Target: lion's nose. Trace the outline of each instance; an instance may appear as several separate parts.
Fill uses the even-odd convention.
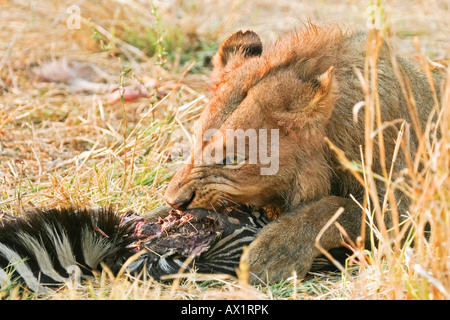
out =
[[[188,207],[192,202],[195,197],[195,192],[192,192],[191,194],[187,196],[179,197],[172,199],[166,197],[166,201],[168,205],[177,210],[183,211],[187,209]]]

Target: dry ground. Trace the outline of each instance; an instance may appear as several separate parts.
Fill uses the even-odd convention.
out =
[[[365,29],[371,6],[367,1],[307,1],[227,0],[149,1],[139,0],[107,1],[77,1],[81,16],[79,28],[70,29],[71,17],[67,12],[73,1],[44,0],[40,1],[0,0],[0,210],[10,214],[18,214],[31,207],[68,205],[97,206],[113,206],[122,211],[131,210],[142,213],[161,205],[168,181],[180,164],[169,160],[171,147],[185,147],[176,142],[186,134],[208,100],[207,82],[210,69],[209,61],[221,41],[234,30],[252,28],[267,42],[309,20],[319,23],[335,22],[352,28]],[[70,298],[94,299],[127,298],[178,299],[229,298],[346,299],[364,298],[385,299],[450,299],[449,249],[450,245],[448,134],[423,149],[431,169],[425,173],[416,173],[417,181],[413,194],[419,201],[414,204],[419,216],[442,227],[439,236],[428,242],[422,240],[414,253],[403,249],[384,260],[376,253],[357,271],[348,272],[344,277],[329,274],[315,275],[304,282],[294,279],[272,286],[253,288],[238,280],[192,274],[186,279],[165,285],[151,281],[106,280],[107,275],[88,284],[81,290],[65,289],[47,298],[65,299]],[[443,65],[450,56],[450,4],[445,0],[399,1],[382,2],[384,25],[397,53],[420,62],[420,55],[412,40],[416,37],[422,53],[431,60]],[[110,102],[111,92],[120,86],[152,82],[157,80],[158,85],[149,89],[148,97],[131,102]],[[450,96],[440,104],[443,110],[450,107]],[[395,260],[401,267],[394,270],[390,266]],[[18,297],[18,292],[5,293],[11,297]]]

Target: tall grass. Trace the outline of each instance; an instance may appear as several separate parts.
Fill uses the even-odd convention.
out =
[[[410,160],[402,178],[392,179],[392,175],[386,169],[382,177],[375,177],[371,170],[370,153],[378,150],[365,150],[364,167],[364,181],[367,197],[374,203],[379,198],[375,188],[376,180],[381,178],[387,187],[382,206],[364,207],[377,243],[372,249],[368,265],[361,269],[358,283],[376,281],[377,285],[363,286],[364,290],[360,291],[363,297],[383,293],[386,298],[399,299],[450,299],[450,285],[449,279],[450,257],[450,226],[449,222],[450,214],[449,192],[450,187],[449,128],[450,104],[449,97],[450,73],[447,73],[446,82],[441,101],[437,101],[433,112],[435,121],[430,119],[425,128],[415,128],[419,141],[418,151]],[[411,201],[407,219],[400,223],[396,200],[394,193],[397,188],[405,192]],[[376,86],[372,86],[365,101],[375,110],[379,112]],[[403,131],[399,131],[396,152],[402,152],[406,135]],[[385,225],[383,216],[391,214],[393,224],[391,228]],[[373,131],[366,138],[366,148],[374,148],[371,138]],[[407,93],[408,104],[415,105],[411,94]],[[374,215],[378,227],[369,219]],[[372,81],[376,81],[376,71],[372,73]],[[376,130],[383,124],[379,123],[372,129]],[[369,117],[368,121],[375,123],[375,119]],[[440,128],[441,135],[437,135],[437,128]],[[368,59],[376,59],[375,54]],[[382,130],[377,134],[382,137]],[[376,68],[376,63],[371,68]],[[404,150],[406,155],[409,150]]]
[[[412,125],[403,121],[397,137],[392,163],[386,163],[383,132],[388,124],[381,122],[381,110],[378,87],[378,54],[383,42],[388,40],[388,26],[383,29],[370,31],[367,44],[366,66],[363,74],[359,74],[362,87],[365,94],[365,146],[361,149],[362,163],[355,166],[340,151],[336,150],[343,164],[349,169],[365,188],[365,201],[359,204],[368,223],[362,226],[362,236],[368,228],[371,239],[371,248],[363,247],[364,239],[350,244],[354,251],[353,256],[349,258],[349,265],[355,264],[360,267],[356,277],[351,276],[345,271],[350,289],[348,293],[351,298],[398,299],[450,299],[450,293],[450,150],[450,129],[449,125],[450,113],[450,69],[442,78],[442,83],[435,83],[432,75],[431,66],[419,50],[423,70],[426,74],[434,97],[434,107],[425,128],[421,127],[414,97],[408,86],[408,80],[400,71],[393,53],[391,58],[393,66],[411,114]],[[407,129],[414,130],[419,142],[416,154],[409,154]],[[398,210],[397,190],[407,195],[411,202],[406,213]],[[403,151],[408,166],[402,172],[395,174],[394,169],[395,161]],[[381,176],[372,170],[375,153],[378,153],[382,171]],[[380,195],[377,187],[380,183],[384,184],[385,194]],[[441,90],[442,95],[439,101],[435,86]]]

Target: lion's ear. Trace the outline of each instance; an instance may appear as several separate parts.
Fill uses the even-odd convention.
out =
[[[318,80],[320,84],[320,88],[319,92],[323,94],[325,92],[329,91],[332,87],[333,77],[334,71],[334,67],[332,66],[330,66],[327,71],[320,75],[317,79]]]
[[[337,97],[337,83],[334,74],[334,67],[330,66],[326,71],[307,80],[299,80],[294,86],[291,91],[293,99],[289,98],[288,103],[283,104],[273,115],[278,122],[278,126],[291,134],[297,135],[298,137],[302,136],[306,138],[316,135],[318,130],[324,129],[327,122],[331,116]]]
[[[234,60],[238,58],[242,58],[246,59],[252,57],[261,55],[262,51],[262,43],[260,37],[254,32],[249,30],[244,32],[240,31],[237,32],[228,37],[221,45],[213,60],[214,68],[216,72],[221,71],[229,63]]]
[[[325,72],[306,83],[303,95],[306,99],[310,99],[308,103],[300,108],[299,110],[304,123],[313,123],[315,124],[322,123],[330,118],[336,98],[336,90],[337,84],[334,75],[334,67],[332,66]]]

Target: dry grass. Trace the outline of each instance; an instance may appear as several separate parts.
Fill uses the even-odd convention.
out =
[[[130,210],[143,213],[162,204],[165,187],[180,164],[168,161],[171,149],[190,128],[208,99],[207,85],[208,59],[226,35],[240,28],[252,28],[268,41],[308,20],[352,24],[365,29],[368,3],[353,1],[332,2],[326,1],[257,1],[225,0],[218,4],[203,0],[151,2],[135,0],[123,1],[80,1],[81,29],[68,30],[66,9],[74,3],[67,1],[47,0],[37,1],[0,1],[0,19],[5,22],[0,28],[0,166],[0,209],[12,214],[19,214],[30,207],[75,205],[90,206],[114,206],[123,211]],[[406,188],[413,201],[409,223],[415,226],[416,234],[410,237],[413,248],[396,244],[380,229],[372,228],[381,245],[370,253],[355,248],[355,270],[348,268],[345,275],[317,274],[304,281],[293,279],[268,287],[251,287],[241,280],[193,274],[168,284],[122,278],[114,279],[107,273],[80,288],[64,288],[46,299],[247,299],[450,299],[450,151],[450,83],[435,108],[440,120],[427,126],[419,153],[413,158],[406,174],[412,183],[390,180],[388,163],[386,176],[382,177],[387,185],[386,206],[373,211],[364,206],[367,215],[383,215],[388,208],[395,208],[391,195],[395,188]],[[391,38],[397,53],[421,62],[425,56],[440,62],[450,57],[450,8],[447,1],[421,1],[412,3],[404,0],[383,3],[385,24],[390,31],[377,35]],[[35,74],[45,62],[64,58],[79,67],[84,78],[90,81],[90,92],[79,92],[81,84],[68,81],[44,82]],[[109,103],[111,88],[159,79],[159,90],[151,89],[148,98],[133,102]],[[368,198],[374,197],[373,188],[375,178],[370,170],[370,162],[354,171],[365,179]],[[365,102],[376,110],[377,93],[365,77],[369,88]],[[428,222],[434,231],[429,240],[424,238],[424,226]],[[369,76],[377,56],[372,52],[367,56],[372,63],[363,76]],[[441,126],[442,137],[433,135],[435,126]],[[417,51],[412,40],[417,35],[421,52]],[[19,293],[12,291],[9,297],[17,299]]]

